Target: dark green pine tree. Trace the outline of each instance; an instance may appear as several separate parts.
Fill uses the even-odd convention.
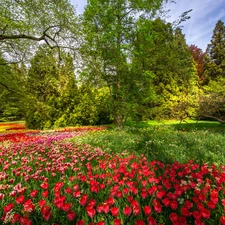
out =
[[[217,23],[213,32],[213,36],[212,37],[211,42],[208,46],[206,52],[206,59],[205,74],[209,80],[211,79],[213,80],[219,77],[225,77],[225,28],[224,24],[220,19]]]

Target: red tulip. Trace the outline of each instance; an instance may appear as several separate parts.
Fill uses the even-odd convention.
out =
[[[105,224],[104,221],[101,221],[96,224],[97,225],[104,225]]]
[[[96,210],[91,206],[87,206],[86,209],[86,211],[89,217],[93,218],[95,216],[96,212]]]
[[[103,206],[103,212],[107,214],[110,210],[109,204],[108,203],[104,203]]]
[[[42,194],[43,199],[44,198],[48,197],[48,193],[49,195],[48,191],[44,191]]]
[[[46,203],[46,201],[44,200],[40,200],[38,203],[40,207],[44,206]]]
[[[190,212],[188,208],[184,207],[182,207],[181,210],[181,215],[187,217],[191,216],[192,213]]]
[[[128,216],[132,213],[132,209],[131,208],[127,206],[128,207],[125,207],[123,211],[124,215]]]
[[[121,220],[117,218],[115,218],[114,221],[114,225],[121,225]]]
[[[85,194],[81,197],[80,202],[80,203],[83,207],[84,206],[87,204],[88,199],[88,195],[86,194]]]
[[[72,207],[72,203],[64,203],[62,207],[62,209],[64,212],[68,212]]]
[[[12,216],[14,217],[11,219],[11,223],[14,224],[18,222],[19,222],[20,218],[20,214],[16,213]]]
[[[24,202],[25,198],[22,194],[21,196],[17,197],[15,201],[16,201],[17,204],[22,204]]]
[[[32,202],[30,198],[29,200],[25,201],[23,205],[24,207],[24,211],[27,212],[33,212],[35,208],[35,206]]]
[[[76,222],[76,225],[85,225],[85,221],[84,220],[80,220]]]
[[[153,218],[155,217],[148,217],[147,220],[149,225],[156,225],[157,223],[155,219]]]
[[[146,216],[149,216],[151,214],[152,210],[150,206],[144,206],[143,210]]]
[[[0,193],[0,199],[1,201],[4,197],[4,194],[2,193]]]
[[[49,206],[45,205],[41,208],[42,217],[43,215],[44,220],[49,221],[49,219],[50,219],[52,215],[51,208]]]
[[[30,196],[34,198],[35,197],[37,196],[38,192],[37,190],[33,190],[30,194]]]
[[[112,207],[111,210],[112,215],[116,217],[117,215],[118,217],[119,212],[119,208],[115,207]]]
[[[140,219],[136,221],[135,225],[145,225],[145,222],[142,220]]]
[[[177,222],[179,217],[178,216],[176,213],[171,213],[169,216],[170,220],[174,223]]]
[[[6,213],[10,211],[14,208],[14,204],[12,203],[9,204],[5,206],[4,207],[4,212]]]
[[[225,216],[222,216],[221,215],[220,220],[221,225],[225,225]]]
[[[68,220],[73,221],[75,219],[76,215],[74,212],[75,211],[69,211],[67,214],[67,216]]]

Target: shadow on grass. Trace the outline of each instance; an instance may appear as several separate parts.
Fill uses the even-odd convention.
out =
[[[175,121],[177,120],[164,121],[164,122],[152,120],[153,121],[135,122],[130,122],[130,121],[126,123],[126,126],[131,127],[139,128],[158,127],[165,126],[163,127],[168,127],[168,129],[180,131],[184,131],[188,132],[193,131],[205,131],[207,130],[211,132],[224,132],[225,130],[225,124],[222,124],[216,121],[196,121],[192,120],[185,122]]]
[[[188,123],[175,124],[171,125],[175,130],[184,130],[188,132],[191,131],[205,131],[207,130],[211,132],[224,132],[225,130],[225,125],[217,122],[209,122],[205,121],[207,122]]]
[[[217,122],[205,121],[185,123],[181,123],[172,121],[168,123],[160,123],[156,121],[152,121],[148,122],[138,122],[140,123],[129,122],[123,130],[114,127],[110,127],[106,130],[89,134],[79,137],[74,138],[74,142],[80,142],[92,145],[94,147],[99,147],[111,154],[120,154],[125,151],[126,151],[137,156],[146,157],[149,161],[156,160],[171,164],[177,161],[181,163],[185,163],[190,160],[194,160],[195,163],[203,164],[204,163],[216,163],[220,165],[225,163],[225,157],[224,150],[225,142],[224,135],[225,125],[221,125]]]

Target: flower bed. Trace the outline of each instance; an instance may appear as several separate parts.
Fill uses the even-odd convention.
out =
[[[0,134],[4,132],[4,133],[8,132],[12,132],[14,131],[16,132],[21,131],[25,131],[26,129],[26,128],[25,124],[15,123],[0,123]]]
[[[40,139],[33,142],[22,142],[0,147],[0,214],[2,223],[27,225],[32,224],[74,224],[78,225],[85,224],[96,224],[100,225],[107,224],[134,224],[138,225],[147,224],[166,224],[170,225],[191,224],[201,225],[208,224],[225,224],[225,214],[224,210],[225,202],[224,184],[225,180],[225,167],[219,168],[205,164],[201,166],[191,161],[184,164],[175,163],[171,165],[156,161],[148,162],[144,155],[137,157],[126,152],[119,155],[106,153],[98,148],[93,148],[88,145],[78,145],[70,143],[61,142],[64,138],[69,137],[71,133],[64,132],[55,136],[45,135]],[[73,134],[79,135],[79,131]]]
[[[43,140],[49,139],[50,137],[56,140],[61,140],[67,138],[71,138],[78,135],[93,131],[99,131],[107,128],[103,126],[101,127],[81,127],[67,128],[48,131],[32,130],[34,131],[24,130],[19,132],[15,132],[17,131],[17,126],[14,126],[15,124],[12,127],[8,128],[8,132],[10,129],[11,133],[5,132],[1,134],[0,135],[0,143],[6,141],[15,143],[16,142],[35,142]]]

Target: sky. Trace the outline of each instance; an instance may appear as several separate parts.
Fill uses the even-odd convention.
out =
[[[170,16],[167,20],[168,22],[172,22],[178,19],[181,14],[186,11],[191,9],[193,10],[189,13],[190,19],[182,23],[182,30],[184,35],[185,33],[185,38],[188,45],[195,45],[205,51],[207,47],[211,40],[216,23],[221,19],[225,24],[225,0],[176,0],[176,4],[172,3],[168,3],[165,8],[172,10],[167,14]],[[87,0],[71,0],[71,2],[76,8],[76,12],[79,14],[83,13],[85,5],[87,4]]]

